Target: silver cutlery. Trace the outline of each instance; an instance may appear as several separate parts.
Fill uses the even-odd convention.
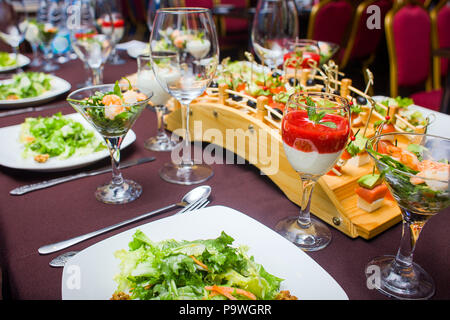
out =
[[[48,105],[50,106],[34,107],[30,107],[26,108],[18,109],[2,112],[0,114],[0,118],[24,113],[36,111],[41,111],[58,107],[61,107],[61,105]]]
[[[78,253],[78,251],[70,251],[62,254],[58,256],[50,261],[49,265],[53,267],[64,267],[64,266],[68,260]],[[206,207],[206,206],[211,202],[206,199],[200,199],[188,205],[178,212],[176,214],[190,213],[196,210]]]
[[[176,203],[147,213],[107,227],[79,236],[70,239],[47,245],[42,246],[37,250],[41,254],[47,254],[55,252],[66,248],[91,238],[99,235],[116,229],[129,224],[152,216],[160,213],[164,211],[172,209],[180,206],[185,207],[202,199],[207,199],[211,192],[211,186],[201,186],[193,189],[189,192],[182,198],[181,202]]]
[[[38,183],[27,185],[22,186],[14,189],[10,191],[10,195],[22,195],[29,192],[45,188],[66,182],[86,177],[94,176],[100,174],[106,173],[112,170],[111,166],[107,168],[105,168],[91,171],[83,172],[76,174],[44,181]],[[148,157],[121,163],[120,166],[121,169],[153,161],[155,160],[155,157]]]

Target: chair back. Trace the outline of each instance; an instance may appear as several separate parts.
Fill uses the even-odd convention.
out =
[[[431,39],[432,51],[441,48],[450,48],[450,1],[446,0],[441,0],[430,12],[431,24],[432,28],[431,35]],[[448,70],[448,59],[435,56],[433,56],[433,85],[435,89],[441,89],[441,77],[447,74]]]
[[[388,12],[385,18],[385,29],[389,55],[390,69],[390,82],[391,96],[398,96],[398,86],[415,86],[427,82],[427,87],[431,88],[430,68],[431,60],[431,46],[430,41],[431,24],[429,14],[420,4],[411,1],[407,1],[395,7]]]
[[[315,40],[335,43],[343,47],[343,43],[349,29],[353,13],[353,8],[349,1],[343,0],[324,0],[313,5],[311,12],[308,25],[307,38]]]
[[[340,61],[340,67],[344,68],[351,59],[367,58],[368,57],[375,53],[383,36],[384,28],[384,19],[386,14],[392,6],[391,0],[366,0],[358,5],[353,20],[346,47],[343,49]],[[379,9],[379,11],[372,11],[367,9],[372,6]]]

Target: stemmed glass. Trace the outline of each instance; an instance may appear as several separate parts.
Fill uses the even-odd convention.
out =
[[[17,62],[19,49],[20,44],[24,41],[26,32],[28,27],[26,10],[20,10],[24,12],[20,14],[15,10],[13,5],[8,1],[4,0],[0,0],[0,39],[12,47],[13,52]],[[24,8],[24,3],[20,0],[15,4]],[[23,71],[19,68],[17,72]]]
[[[60,66],[58,66],[52,62],[53,55],[52,50],[52,43],[59,30],[58,25],[49,20],[40,22],[39,25],[41,42],[40,47],[43,52],[44,56],[45,62],[43,69],[43,71],[48,72],[52,72],[58,70]]]
[[[111,38],[113,46],[112,51],[108,59],[109,64],[117,65],[124,64],[125,60],[121,59],[116,49],[117,43],[123,38],[125,30],[125,20],[122,14],[122,6],[120,1],[116,0],[113,1],[109,0],[110,6],[100,6],[96,8],[99,10],[98,15],[101,18],[97,21],[102,31],[102,33],[106,34]]]
[[[370,156],[374,159],[377,169],[382,173],[391,193],[401,209],[403,222],[402,238],[396,256],[388,255],[375,258],[366,266],[366,277],[378,276],[373,281],[375,288],[383,294],[400,299],[428,299],[435,293],[435,287],[432,277],[417,264],[413,262],[413,253],[420,234],[426,222],[436,214],[450,205],[450,194],[449,190],[450,174],[450,167],[448,163],[450,156],[450,139],[426,134],[402,133],[376,135],[367,141],[366,149]],[[395,145],[384,141],[388,137],[394,137]]]
[[[288,52],[284,56],[284,63],[286,67],[286,73],[301,73],[303,70],[311,72],[309,74],[312,78],[316,72],[316,68],[320,67],[320,49],[317,41],[312,40],[308,39],[296,39],[296,40],[288,42]],[[291,69],[295,69],[294,71]]]
[[[36,20],[34,19],[30,19],[26,22],[27,26],[27,30],[25,34],[25,38],[29,43],[32,49],[33,56],[32,61],[30,64],[31,67],[37,67],[41,66],[42,62],[40,57],[39,54],[39,46],[41,42],[41,38],[40,29]]]
[[[144,93],[151,92],[153,91],[153,95],[151,99],[151,104],[156,111],[157,119],[157,135],[146,140],[144,146],[146,149],[156,151],[171,151],[176,147],[177,143],[176,141],[172,141],[165,131],[164,114],[168,112],[166,105],[171,97],[169,93],[160,86],[155,76],[151,65],[152,63],[150,55],[139,55],[137,59],[138,69],[136,86]],[[157,52],[153,52],[154,56],[156,56]],[[176,55],[173,51],[171,54]]]
[[[286,157],[293,168],[300,176],[302,187],[300,215],[283,219],[277,223],[275,230],[299,247],[306,251],[317,251],[328,245],[331,240],[331,232],[324,223],[310,216],[310,205],[312,192],[315,184],[319,178],[330,170],[339,158],[347,143],[350,131],[350,111],[347,100],[339,96],[322,92],[313,92],[305,93],[301,92],[291,95],[285,108],[281,126],[282,139]]]
[[[110,7],[108,1],[104,0],[89,1],[89,2],[78,0],[73,3],[72,8],[79,7],[72,13],[80,16],[72,20],[76,22],[68,26],[71,34],[71,42],[75,52],[82,61],[88,65],[92,72],[92,81],[95,86],[103,83],[103,71],[104,65],[112,50],[113,46],[111,37],[107,34],[103,33],[100,26],[97,22],[96,18],[99,11],[95,9],[101,7],[107,11]],[[109,13],[110,20],[113,20]]]
[[[105,203],[116,204],[125,204],[138,198],[142,192],[142,187],[137,183],[131,180],[123,179],[119,169],[120,157],[120,147],[123,140],[127,133],[150,100],[151,92],[147,95],[142,93],[137,89],[129,90],[128,85],[110,84],[106,84],[79,89],[73,92],[68,96],[67,100],[102,136],[106,142],[111,156],[112,166],[112,181],[97,188],[95,195],[98,200]],[[99,98],[97,97],[101,97],[101,103],[95,103]],[[117,99],[122,99],[119,105]]]
[[[298,16],[294,0],[259,0],[257,6],[253,22],[251,34],[251,39],[254,51],[261,61],[272,69],[282,65],[284,55],[288,49],[289,42],[298,37]]]
[[[168,9],[158,9],[150,39],[150,47],[152,62],[152,67],[156,77],[162,88],[171,94],[182,106],[184,125],[184,138],[182,148],[182,159],[176,164],[172,152],[172,163],[166,163],[160,171],[161,178],[168,182],[180,184],[193,184],[205,181],[213,175],[213,171],[208,165],[195,163],[191,160],[189,124],[190,102],[202,94],[212,81],[219,62],[219,48],[215,26],[209,9],[199,8],[166,8]],[[160,54],[161,48],[172,50],[172,54],[166,55]]]

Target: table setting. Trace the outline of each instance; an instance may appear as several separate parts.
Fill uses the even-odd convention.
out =
[[[221,55],[212,9],[188,7],[156,8],[147,23],[151,34],[149,41],[121,42],[126,21],[118,1],[71,1],[78,10],[60,9],[70,18],[71,12],[84,13],[76,25],[67,25],[74,58],[58,64],[51,47],[65,24],[52,19],[20,17],[15,29],[0,32],[21,37],[8,44],[15,50],[31,29],[40,40],[44,63],[33,63],[36,53],[10,54],[16,61],[0,71],[12,78],[0,82],[0,118],[0,261],[2,298],[6,300],[313,300],[442,300],[450,298],[450,250],[446,225],[450,222],[449,171],[450,144],[449,115],[417,106],[406,98],[368,95],[374,80],[369,69],[367,87],[358,89],[333,60],[337,45],[298,39],[298,21],[287,28],[267,24],[267,13],[278,9],[295,21],[298,16],[287,7],[268,9],[262,0],[255,9],[252,42],[256,55],[246,51],[246,61],[233,61]]]

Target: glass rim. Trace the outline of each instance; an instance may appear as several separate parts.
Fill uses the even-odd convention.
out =
[[[291,107],[287,105],[290,104],[297,104],[301,106],[312,108],[319,110],[335,110],[350,109],[349,103],[347,99],[341,96],[332,93],[324,92],[296,92],[289,96],[289,97],[286,108],[288,109]],[[337,104],[333,107],[325,106],[327,107],[317,106],[309,106],[305,104],[295,101],[291,101],[294,99],[298,99],[303,96],[303,97],[310,96],[314,96],[324,98],[331,97],[337,100]]]
[[[195,13],[209,13],[210,11],[210,9],[201,7],[173,7],[171,8],[161,8],[157,10],[157,13],[169,13],[176,14]]]
[[[73,96],[84,91],[99,89],[99,90],[96,90],[101,92],[101,90],[100,89],[109,87],[114,89],[115,84],[103,84],[99,85],[94,85],[78,89],[72,92],[67,96],[66,100],[69,104],[74,104],[78,106],[87,107],[97,108],[102,107],[104,108],[106,106],[95,106],[83,105],[73,101],[68,101],[67,99],[72,99]],[[128,104],[123,104],[120,106],[129,107],[134,106],[140,104],[148,104],[150,101],[153,95],[153,90],[150,95],[148,95],[147,99],[134,103]],[[124,86],[129,87],[128,83],[126,84],[122,84],[118,83],[121,88]],[[141,92],[139,89],[134,86],[133,85],[133,89],[135,89],[139,92]]]
[[[365,145],[365,148],[370,157],[377,163],[383,163],[377,158],[378,157],[370,152],[374,151],[377,152],[373,148],[373,143],[377,138],[379,142],[380,137],[386,137],[400,135],[406,136],[407,135],[419,136],[426,137],[430,137],[445,140],[450,142],[450,138],[430,134],[420,133],[398,132],[393,132],[391,133],[377,134],[372,137],[368,139]],[[414,174],[394,168],[392,168],[393,171],[402,174],[412,177],[424,180],[425,181],[435,181],[445,183],[449,183],[449,180],[440,180],[436,178],[428,178],[419,176],[416,174]],[[382,164],[388,166],[388,165],[384,163]],[[369,148],[370,145],[370,150]],[[449,177],[450,179],[450,174]]]

